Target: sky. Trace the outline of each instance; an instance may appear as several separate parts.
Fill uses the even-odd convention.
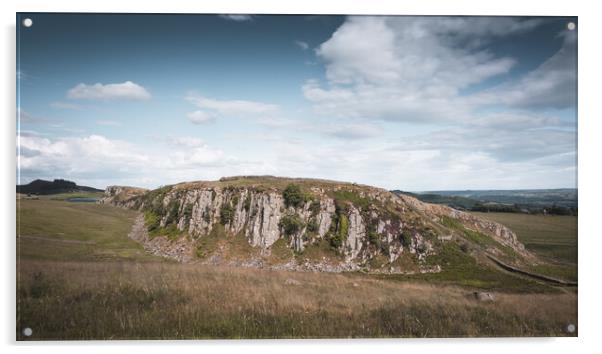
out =
[[[185,181],[212,180],[235,175],[267,175],[331,179],[411,191],[481,189],[577,188],[577,18],[548,17],[295,16],[273,15],[158,15],[17,13],[17,24],[30,17],[32,27],[17,25],[17,183],[27,183],[35,179],[65,178],[89,186],[127,185],[151,188]]]

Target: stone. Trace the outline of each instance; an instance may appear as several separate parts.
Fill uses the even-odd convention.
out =
[[[294,279],[290,278],[289,278],[285,280],[285,285],[294,285],[296,286],[301,285],[301,282],[298,281]]]

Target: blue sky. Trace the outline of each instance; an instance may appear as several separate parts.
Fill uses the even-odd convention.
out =
[[[96,187],[119,184],[152,187],[185,181],[214,179],[230,175],[253,174],[324,178],[409,190],[545,188],[576,187],[576,79],[577,31],[566,28],[576,18],[458,17],[278,16],[18,14],[17,23],[27,17],[34,21],[31,27],[18,26],[18,158],[21,184],[37,178],[65,178]]]

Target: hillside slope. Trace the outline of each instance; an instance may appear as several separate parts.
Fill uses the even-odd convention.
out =
[[[438,272],[446,264],[433,264],[431,257],[450,249],[481,260],[487,253],[512,264],[527,262],[533,258],[517,239],[515,234],[503,225],[443,206],[425,203],[406,195],[398,196],[386,190],[367,186],[322,180],[282,178],[263,176],[222,178],[218,181],[182,183],[153,190],[116,186],[108,187],[101,202],[138,210],[144,212],[144,221],[140,220],[135,237],[152,252],[182,261],[286,269],[328,271],[362,270],[373,272],[403,273]]]

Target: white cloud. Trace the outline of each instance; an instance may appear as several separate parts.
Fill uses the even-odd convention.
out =
[[[111,140],[99,135],[91,135],[83,138],[66,138],[54,139],[31,136],[21,136],[20,141],[20,146],[29,152],[29,156],[21,156],[19,160],[22,171],[26,173],[30,170],[54,171],[59,170],[67,174],[71,174],[80,172],[104,174],[113,170],[118,170],[135,166],[141,166],[149,161],[149,157],[136,151],[133,145],[124,141]]]
[[[253,16],[248,14],[223,14],[218,16],[224,19],[239,22],[251,21],[253,18]]]
[[[484,99],[477,100],[473,97],[461,95],[463,89],[509,72],[516,63],[515,59],[507,57],[496,57],[486,49],[485,45],[493,38],[530,30],[542,23],[542,20],[509,18],[435,17],[349,17],[330,38],[316,49],[316,56],[326,64],[326,83],[309,79],[302,87],[303,94],[313,105],[316,112],[323,115],[347,118],[376,119],[405,122],[441,122],[470,123],[475,117],[474,111]],[[540,82],[541,75],[535,75],[531,82]]]
[[[195,124],[204,124],[211,123],[215,122],[216,119],[215,114],[213,114],[209,112],[200,110],[199,110],[191,112],[187,114],[189,121],[190,121]]]
[[[240,100],[220,100],[206,97],[191,93],[185,98],[199,108],[217,113],[224,116],[236,116],[257,115],[268,114],[277,112],[279,108],[277,105],[254,101]]]
[[[201,147],[205,145],[204,141],[201,139],[197,137],[183,136],[184,137],[169,136],[167,139],[168,144],[178,147],[183,147],[192,148]]]
[[[577,101],[577,63],[576,50],[577,40],[575,32],[566,30],[561,34],[564,38],[564,43],[560,50],[534,70],[519,79],[477,94],[472,98],[472,102],[482,105],[489,104],[503,104],[507,106],[528,109],[551,108],[561,109],[571,107],[576,107]]]
[[[18,140],[20,151],[18,158],[21,176],[25,180],[32,180],[38,178],[68,178],[82,184],[89,183],[102,188],[110,184],[122,184],[127,183],[137,186],[147,186],[156,187],[161,184],[208,178],[209,174],[216,177],[226,168],[237,165],[237,161],[220,150],[209,146],[200,139],[193,137],[169,137],[164,140],[170,147],[169,149],[143,146],[94,134],[82,137],[68,137],[50,138],[35,134],[22,134]]]
[[[297,46],[303,50],[307,50],[309,48],[309,44],[308,43],[303,41],[298,40],[294,42]]]
[[[323,133],[327,135],[343,139],[363,139],[377,137],[382,135],[383,132],[381,127],[372,124],[364,123],[341,123],[318,128]]]
[[[98,100],[102,101],[117,100],[147,100],[151,98],[150,93],[143,87],[131,81],[127,81],[122,83],[104,84],[98,83],[91,85],[80,83],[68,91],[67,97],[71,99]]]

